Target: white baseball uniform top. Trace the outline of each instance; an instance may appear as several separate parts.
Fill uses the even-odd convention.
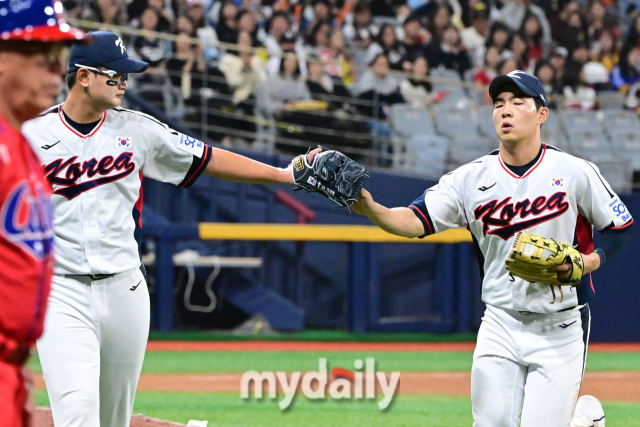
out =
[[[429,189],[409,206],[425,226],[425,235],[441,232],[449,228],[467,227],[472,234],[482,273],[482,299],[485,303],[507,309],[537,313],[550,313],[584,304],[594,297],[594,290],[590,275],[585,275],[579,287],[565,288],[563,301],[557,298],[554,305],[551,287],[511,276],[505,267],[505,261],[511,250],[515,236],[520,230],[579,245],[580,253],[590,254],[593,250],[593,228],[599,231],[630,226],[633,220],[625,206],[593,164],[565,153],[544,143],[539,159],[522,177],[516,175],[503,163],[497,150],[442,177],[437,185]]]
[[[24,124],[23,131],[44,166],[45,175],[53,186],[52,199],[54,214],[56,274],[112,274],[126,271],[140,266],[139,243],[143,194],[141,183],[143,176],[188,188],[195,182],[205,169],[212,152],[211,148],[202,142],[175,131],[150,116],[131,110],[116,108],[106,111],[102,119],[88,135],[82,135],[66,122],[60,106],[56,106],[35,119]]]

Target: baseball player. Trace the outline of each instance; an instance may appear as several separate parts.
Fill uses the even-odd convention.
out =
[[[292,170],[272,167],[226,151],[217,149],[171,129],[154,118],[138,112],[119,108],[129,73],[142,72],[148,64],[128,57],[123,41],[111,32],[93,32],[88,34],[91,43],[71,47],[66,83],[71,91],[64,103],[54,107],[24,126],[24,132],[39,156],[46,176],[52,186],[56,258],[44,334],[38,341],[38,348],[56,427],[128,427],[147,340],[150,318],[149,295],[139,252],[143,196],[141,182],[143,176],[188,188],[203,174],[237,182],[256,183],[293,183]]]
[[[53,235],[49,186],[44,177],[37,157],[20,131],[22,124],[51,106],[62,81],[66,48],[64,44],[82,37],[82,33],[66,25],[60,18],[60,3],[53,4],[51,0],[34,0],[29,3],[8,2],[0,4],[0,105],[0,424],[4,427],[23,427],[31,425],[31,412],[33,405],[29,395],[29,372],[24,366],[37,339],[42,333],[47,296],[49,292],[53,265]]]
[[[471,397],[475,427],[503,427],[522,426],[568,427],[572,419],[584,371],[590,322],[589,300],[593,298],[595,289],[590,274],[618,252],[629,237],[633,222],[631,215],[594,164],[567,154],[541,141],[540,128],[549,114],[544,90],[538,79],[520,70],[496,77],[488,90],[494,103],[493,119],[500,145],[498,149],[443,176],[437,185],[429,189],[409,206],[390,209],[375,203],[370,193],[363,190],[353,209],[390,233],[410,237],[422,237],[456,227],[467,227],[472,235],[482,275],[482,299],[487,305],[479,332],[473,360]],[[552,286],[529,282],[509,274],[504,263],[510,254],[516,234],[523,231],[577,245],[585,264],[581,283],[555,299]],[[558,280],[573,273],[570,263],[556,265]],[[603,233],[603,247],[593,250],[593,228]]]

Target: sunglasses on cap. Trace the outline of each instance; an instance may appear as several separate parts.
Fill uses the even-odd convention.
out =
[[[94,72],[108,77],[109,80],[117,81],[121,83],[125,83],[128,79],[130,73],[125,73],[117,72],[112,70],[104,69],[100,69],[93,67],[83,65],[75,63],[77,64],[73,64],[78,67],[87,69]]]

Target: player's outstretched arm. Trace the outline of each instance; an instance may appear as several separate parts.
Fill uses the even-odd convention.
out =
[[[360,194],[357,201],[351,207],[353,211],[368,218],[375,224],[389,233],[410,238],[421,236],[425,234],[424,227],[422,223],[416,216],[410,208],[403,207],[391,208],[387,208],[375,202],[370,194],[367,190],[363,189]]]
[[[212,155],[204,173],[210,176],[229,181],[256,184],[294,184],[291,166],[284,168],[277,168],[225,150],[212,147]],[[307,155],[309,162],[322,149],[318,148],[309,152]]]
[[[204,172],[207,175],[228,181],[257,184],[293,184],[292,172],[289,168],[284,169],[274,167],[228,151],[212,147],[212,154]]]

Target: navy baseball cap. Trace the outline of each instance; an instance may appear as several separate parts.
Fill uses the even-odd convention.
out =
[[[149,65],[148,63],[129,57],[125,48],[123,40],[116,34],[105,31],[96,31],[86,34],[90,42],[83,44],[75,44],[71,47],[69,55],[69,64],[68,73],[78,71],[81,67],[75,64],[91,67],[103,66],[107,69],[122,73],[136,73],[141,72],[147,69]]]
[[[0,40],[18,40],[42,42],[70,42],[82,40],[84,36],[83,32],[68,25],[62,17],[63,7],[61,2],[53,0],[7,1],[0,0]]]
[[[500,94],[500,89],[507,84],[515,83],[526,95],[539,99],[543,106],[547,106],[546,94],[542,85],[537,77],[520,70],[516,70],[504,75],[499,75],[493,79],[489,87],[489,94],[492,100],[495,102],[495,98]]]

